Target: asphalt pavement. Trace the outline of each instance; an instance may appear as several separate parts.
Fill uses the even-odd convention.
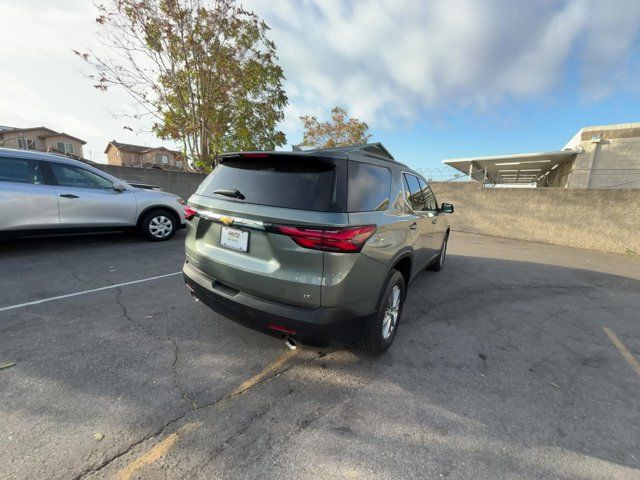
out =
[[[327,351],[285,349],[284,343],[229,322],[188,296],[181,277],[184,232],[169,242],[151,244],[135,235],[113,234],[0,242],[0,478],[17,479],[49,478],[284,478],[454,478],[493,479],[497,478],[640,479],[640,258],[453,232],[444,271],[422,273],[411,286],[396,341],[385,355],[372,359],[353,346]]]

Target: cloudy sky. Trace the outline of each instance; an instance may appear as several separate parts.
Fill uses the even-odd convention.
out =
[[[326,117],[334,104],[346,107],[353,115],[369,123],[375,140],[382,141],[398,158],[417,168],[437,168],[445,158],[559,149],[581,126],[640,121],[640,0],[526,0],[386,0],[355,1],[337,0],[248,0],[242,3],[263,17],[270,26],[287,79],[286,87],[290,101],[283,126],[290,144],[301,140],[300,115],[309,114]],[[133,108],[123,92],[98,93],[83,75],[89,70],[72,54],[71,49],[86,50],[95,46],[95,9],[89,0],[0,0],[0,124],[21,127],[43,125],[86,139],[85,157],[104,162],[104,149],[109,139],[149,145],[161,143],[151,135],[142,133],[149,126],[116,116]]]

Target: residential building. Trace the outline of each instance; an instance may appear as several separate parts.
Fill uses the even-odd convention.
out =
[[[158,168],[189,171],[189,167],[186,161],[180,152],[168,149],[164,147],[152,147],[121,143],[113,140],[107,146],[105,150],[107,157],[108,164],[112,165],[145,168],[150,168],[154,167]]]
[[[628,123],[585,127],[577,132],[562,149],[557,151],[521,154],[443,160],[444,163],[468,175],[470,180],[481,181],[485,186],[498,187],[550,187],[596,189],[600,188],[633,189],[640,189],[640,123]]]
[[[21,128],[2,126],[0,129],[0,147],[47,152],[61,153],[76,158],[83,158],[83,147],[86,143],[85,141],[76,137],[63,132],[59,132],[43,126],[39,127]]]

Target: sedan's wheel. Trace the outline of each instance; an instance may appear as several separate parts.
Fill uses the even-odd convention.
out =
[[[164,241],[169,239],[174,235],[177,228],[177,224],[174,216],[163,211],[152,211],[146,215],[142,223],[143,232],[149,240],[156,241]]]
[[[446,234],[445,238],[444,238],[440,253],[439,254],[436,263],[432,264],[428,269],[434,271],[441,271],[444,266],[448,241],[449,234]]]
[[[368,332],[361,342],[362,348],[371,355],[379,355],[386,351],[393,341],[396,334],[402,311],[405,295],[405,283],[402,274],[395,269],[387,281],[378,313],[372,320],[369,326]]]

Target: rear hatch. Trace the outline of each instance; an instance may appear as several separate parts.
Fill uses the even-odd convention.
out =
[[[319,308],[323,273],[323,251],[304,247],[305,239],[296,238],[297,229],[348,226],[348,216],[346,210],[346,159],[323,157],[306,154],[282,154],[248,153],[225,156],[190,199],[188,204],[198,213],[190,222],[186,245],[188,258],[202,271],[212,278],[213,286],[226,294],[241,291],[264,299],[307,308]]]

